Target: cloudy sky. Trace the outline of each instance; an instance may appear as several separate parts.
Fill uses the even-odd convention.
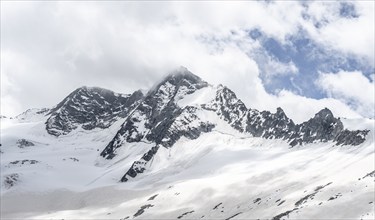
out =
[[[280,105],[290,117],[298,122],[312,116],[321,108],[328,107],[336,114],[343,117],[374,117],[374,67],[375,63],[374,46],[374,1],[333,1],[301,2],[293,1],[211,2],[89,2],[85,1],[75,2],[18,2],[1,1],[1,114],[11,116],[33,107],[51,107],[55,105],[76,88],[85,85],[107,88],[119,93],[129,93],[139,88],[148,89],[163,76],[182,65],[212,84],[223,84],[235,91],[248,107],[274,111]]]

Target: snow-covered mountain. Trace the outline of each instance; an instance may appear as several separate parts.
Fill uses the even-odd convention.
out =
[[[95,128],[107,128],[116,121],[121,118],[125,118],[129,112],[143,96],[141,92],[137,91],[130,95],[115,94],[115,93],[109,90],[95,87],[91,88],[85,87],[81,87],[74,91],[55,107],[48,112],[49,117],[46,123],[46,128],[49,134],[57,136],[68,133],[77,128],[81,127],[86,130],[91,130]]]
[[[106,89],[83,87],[74,91],[52,109],[29,110],[13,119],[2,118],[1,137],[1,180],[2,216],[9,218],[89,218],[130,219],[134,218],[157,219],[163,218],[170,219],[339,219],[374,219],[375,167],[374,162],[374,119],[337,119],[329,109],[323,109],[308,121],[296,125],[279,107],[275,113],[253,109],[247,106],[228,87],[211,85],[183,67],[170,74],[146,93],[118,94]]]
[[[36,122],[42,120],[43,120],[44,116],[48,113],[49,109],[47,108],[37,109],[39,108],[31,108],[33,109],[29,109],[22,113],[16,116],[15,119],[19,121],[20,122]]]

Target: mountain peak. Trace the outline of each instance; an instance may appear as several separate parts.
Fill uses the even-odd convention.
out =
[[[49,117],[46,123],[46,128],[48,133],[57,136],[68,133],[77,128],[81,127],[86,130],[91,130],[95,128],[107,128],[120,118],[125,118],[128,113],[133,107],[144,95],[139,91],[134,92],[132,95],[124,95],[115,93],[110,90],[97,87],[91,87],[83,86],[75,90],[49,112]]]
[[[186,67],[182,66],[181,66],[177,68],[173,71],[172,72],[171,74],[176,73],[176,74],[180,74],[189,73],[195,75],[189,71]]]
[[[173,84],[174,84],[173,82],[177,83],[184,80],[188,81],[189,83],[196,84],[202,84],[200,83],[208,84],[201,79],[201,78],[190,71],[185,67],[181,66],[167,75],[164,79],[163,82],[165,82],[167,81]]]
[[[188,69],[184,67],[180,67],[166,75],[161,82],[157,83],[151,90],[150,89],[148,95],[152,95],[156,93],[158,93],[159,90],[163,90],[162,94],[163,93],[175,93],[179,91],[181,89],[185,91],[186,89],[186,94],[189,94],[201,88],[208,86],[208,83],[204,81],[198,76],[189,71]]]
[[[87,86],[83,86],[78,88],[72,93],[76,94],[80,92],[92,93],[95,92],[101,94],[114,94],[114,92],[110,90],[99,87],[91,86],[93,87]]]
[[[334,117],[332,111],[327,108],[325,108],[321,110],[317,113],[316,113],[314,118],[328,118],[326,117],[332,118]]]
[[[287,118],[287,117],[284,111],[281,107],[277,107],[276,115],[283,118]]]
[[[37,121],[44,118],[44,116],[48,113],[50,109],[46,108],[31,108],[16,116],[14,118],[20,121],[25,122],[32,122]]]
[[[277,112],[275,113],[280,114],[284,114],[284,112],[282,108],[281,107],[277,107]]]

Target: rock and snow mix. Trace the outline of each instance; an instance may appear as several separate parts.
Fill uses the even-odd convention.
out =
[[[310,120],[301,124],[295,124],[280,108],[274,113],[247,108],[232,91],[224,86],[212,86],[186,70],[182,69],[166,77],[146,94],[138,91],[130,95],[122,95],[98,88],[79,88],[54,108],[28,111],[13,119],[1,117],[1,218],[55,219],[75,219],[80,218],[91,219],[238,219],[374,219],[375,184],[374,143],[374,119],[337,119],[327,108],[320,111]]]

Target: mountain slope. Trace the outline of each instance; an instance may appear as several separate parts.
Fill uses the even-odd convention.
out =
[[[81,87],[74,91],[55,107],[48,112],[50,116],[47,120],[46,125],[47,133],[57,136],[68,133],[80,126],[87,131],[97,127],[102,128],[107,128],[117,120],[126,116],[143,96],[141,92],[137,91],[130,95],[126,95],[116,94],[110,90],[94,87]]]
[[[110,127],[111,131],[104,129],[96,129],[80,133],[72,133],[68,136],[62,136],[60,141],[45,132],[43,122],[17,123],[2,131],[2,153],[1,170],[2,180],[15,184],[9,188],[2,188],[1,195],[2,201],[1,206],[2,218],[43,219],[75,219],[83,217],[90,219],[137,219],[179,219],[201,219],[226,219],[236,215],[233,219],[269,219],[286,214],[279,219],[287,219],[286,211],[291,219],[336,219],[340,218],[361,219],[374,219],[374,161],[373,120],[344,120],[342,124],[351,129],[370,129],[365,142],[357,146],[337,146],[332,142],[313,143],[291,148],[284,140],[257,138],[237,131],[224,122],[213,112],[208,111],[204,118],[213,121],[216,117],[218,124],[211,132],[204,134],[193,140],[184,137],[179,139],[171,148],[160,147],[143,174],[126,183],[117,183],[127,166],[131,166],[133,161],[145,154],[153,145],[140,142],[122,147],[118,155],[111,160],[101,159],[97,150],[107,142],[120,126],[115,124]],[[35,146],[18,147],[16,141],[22,138],[32,142]]]
[[[168,148],[173,146],[176,141],[182,137],[186,137],[190,139],[196,139],[203,133],[210,132],[218,122],[205,120],[204,117],[199,117],[200,112],[212,111],[233,128],[241,132],[250,134],[254,137],[261,137],[269,139],[282,139],[286,141],[292,146],[316,142],[335,141],[337,145],[358,145],[364,142],[368,130],[358,131],[350,131],[345,129],[340,119],[335,118],[329,109],[324,109],[317,113],[315,117],[306,122],[297,125],[285,115],[282,109],[278,108],[275,114],[265,111],[260,112],[254,109],[248,109],[242,101],[236,97],[233,91],[222,85],[215,87],[203,81],[186,69],[181,69],[169,75],[152,89],[128,117],[116,135],[101,153],[104,158],[111,159],[116,156],[117,149],[129,143],[144,141],[153,145],[142,157],[136,160],[121,179],[121,181],[126,181],[145,171],[150,161],[161,146]],[[205,89],[214,91],[203,94],[204,103],[192,103],[192,106],[188,101],[181,105],[185,98]]]
[[[184,110],[177,105],[176,102],[185,96],[193,93],[199,89],[207,86],[208,84],[187,70],[182,68],[179,72],[174,72],[148,92],[146,96],[138,106],[129,115],[119,131],[111,142],[107,146],[101,154],[105,158],[110,159],[114,157],[116,149],[122,145],[125,141],[129,143],[142,141],[153,142],[156,144],[161,144],[165,138],[170,138],[167,134],[169,128],[175,120]]]
[[[91,219],[296,219],[373,219],[375,211],[374,119],[336,119],[330,110],[324,108],[308,121],[296,125],[279,107],[275,113],[248,108],[229,88],[221,85],[212,86],[182,67],[167,76],[145,95],[138,91],[130,95],[120,95],[104,89],[84,87],[76,90],[51,110],[31,110],[14,119],[1,118],[1,217],[24,219],[75,219],[84,217]]]

